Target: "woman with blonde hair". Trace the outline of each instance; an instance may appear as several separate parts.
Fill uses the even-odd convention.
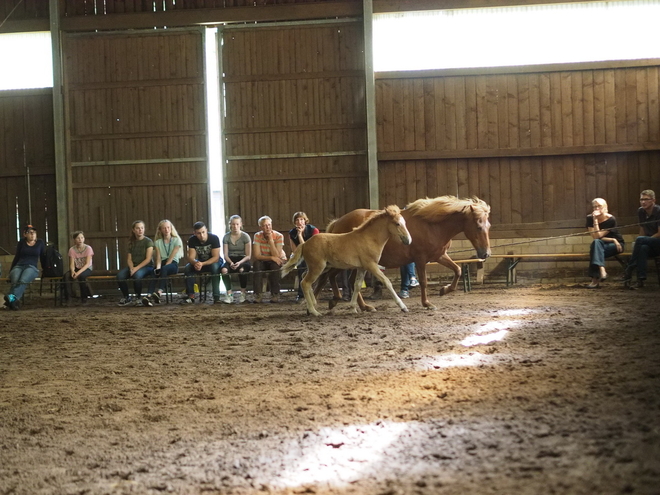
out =
[[[607,280],[607,274],[605,270],[605,259],[623,252],[624,248],[624,240],[617,228],[617,223],[615,217],[608,212],[607,202],[601,198],[595,198],[592,202],[593,213],[587,216],[586,226],[593,239],[590,249],[590,256],[589,275],[591,278],[591,282],[587,287],[591,289],[599,288],[600,282]]]
[[[178,273],[179,261],[184,255],[183,243],[175,227],[170,220],[164,219],[159,222],[154,239],[154,260],[155,264],[154,273],[154,277],[150,282],[149,289],[150,297],[148,295],[146,303],[143,299],[143,305],[151,306],[155,303],[160,303],[162,294],[166,289],[168,276]],[[158,282],[158,291],[155,290]]]

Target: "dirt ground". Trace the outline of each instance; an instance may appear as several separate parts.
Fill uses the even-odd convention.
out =
[[[379,312],[355,315],[344,305],[320,319],[309,317],[289,292],[279,304],[209,305],[118,308],[111,298],[55,309],[51,301],[32,298],[20,312],[0,311],[0,494],[261,494],[660,494],[660,291],[655,283],[640,291],[625,291],[609,281],[604,289],[588,290],[581,285],[474,286],[471,293],[456,292],[440,299],[433,289],[435,311],[423,310],[414,288],[406,315],[389,299],[375,302]]]

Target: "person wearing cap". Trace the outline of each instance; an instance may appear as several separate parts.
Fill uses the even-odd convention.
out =
[[[46,261],[45,257],[46,249],[45,243],[41,239],[37,239],[37,231],[35,227],[27,224],[23,230],[23,238],[17,243],[16,253],[12,262],[9,276],[11,285],[9,292],[4,297],[6,307],[13,310],[18,310],[20,305],[20,301],[28,285],[38,277],[39,273],[37,265],[40,259],[43,268]]]

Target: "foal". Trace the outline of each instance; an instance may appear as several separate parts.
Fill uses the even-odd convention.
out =
[[[391,235],[400,239],[403,244],[408,245],[412,240],[400,211],[396,205],[391,205],[375,214],[351,232],[339,234],[318,234],[299,246],[292,257],[282,268],[282,278],[304,259],[308,267],[308,271],[301,283],[309,313],[315,316],[321,316],[316,307],[316,300],[313,293],[312,285],[327,268],[348,269],[358,269],[351,302],[352,310],[357,313],[357,299],[366,271],[370,272],[386,286],[403,312],[409,311],[397,294],[388,278],[379,269],[378,263],[384,247]]]

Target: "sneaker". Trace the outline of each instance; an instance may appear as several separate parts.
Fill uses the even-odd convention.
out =
[[[14,294],[9,294],[4,296],[5,302],[5,306],[12,310],[17,310],[21,307],[19,301]]]
[[[121,298],[118,304],[118,306],[127,306],[131,304],[132,302],[131,298],[129,297],[127,298]]]
[[[238,301],[240,303],[244,303],[246,301],[246,297],[244,292],[240,292],[239,298]]]
[[[220,296],[220,301],[226,304],[231,304],[233,301],[232,295],[226,294]]]
[[[415,277],[411,277],[410,280],[409,286],[411,287],[415,287],[419,286],[419,282],[418,281]]]
[[[156,292],[155,292],[151,294],[150,297],[153,303],[158,304],[162,303],[161,302],[161,297],[160,293]]]
[[[143,296],[141,300],[143,306],[149,307],[153,307],[153,304],[149,296]]]
[[[405,299],[409,298],[409,291],[405,290],[401,290],[398,295],[401,299]]]
[[[195,301],[194,297],[188,296],[187,296],[182,300],[182,304],[194,304],[195,302]]]

